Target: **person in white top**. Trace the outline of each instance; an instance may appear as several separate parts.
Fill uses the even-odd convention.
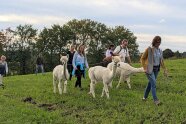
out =
[[[113,53],[113,55],[117,55],[120,56],[122,62],[125,62],[125,58],[127,58],[129,64],[131,65],[131,61],[128,48],[127,49],[128,44],[128,40],[127,39],[123,39],[120,44],[120,45],[116,47]]]
[[[105,56],[107,57],[111,57],[114,50],[114,45],[112,43],[107,50]]]
[[[101,66],[107,67],[107,66],[111,61],[112,63],[112,56],[114,49],[114,45],[113,44],[109,45],[109,46],[105,54],[105,58],[103,60],[103,65]]]

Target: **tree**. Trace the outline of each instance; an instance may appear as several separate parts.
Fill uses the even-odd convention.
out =
[[[5,42],[6,38],[5,34],[2,32],[0,32],[0,53],[4,52],[3,51],[3,46]]]
[[[14,32],[14,35],[18,38],[14,41],[16,42],[16,47],[17,47],[19,51],[19,55],[20,69],[20,73],[22,74],[26,74],[27,67],[28,68],[30,67],[28,66],[27,66],[26,62],[30,60],[31,57],[30,52],[31,51],[30,46],[34,44],[33,42],[35,38],[37,33],[37,29],[33,29],[32,25],[31,25],[25,24],[27,25],[19,25]]]
[[[179,51],[176,51],[174,54],[175,57],[177,58],[181,58],[182,56],[181,52],[180,54]]]
[[[174,54],[171,49],[165,49],[163,52],[163,56],[165,59],[170,58],[174,56]]]

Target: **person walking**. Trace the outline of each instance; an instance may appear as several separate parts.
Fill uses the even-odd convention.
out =
[[[114,49],[114,45],[112,44],[110,44],[105,54],[105,58],[103,60],[103,66],[106,67],[107,67],[107,66],[111,61],[112,63],[112,56]]]
[[[36,69],[35,74],[37,75],[39,68],[41,71],[43,75],[44,73],[44,64],[43,59],[40,53],[38,57],[37,56],[36,65]]]
[[[128,48],[127,49],[128,44],[128,40],[127,39],[123,39],[120,44],[120,45],[116,47],[113,53],[113,55],[117,55],[120,56],[122,62],[125,62],[125,58],[127,58],[129,64],[131,65],[131,61]]]
[[[85,76],[85,67],[88,68],[89,68],[86,55],[85,54],[85,47],[84,45],[80,45],[78,48],[78,49],[74,54],[72,64],[73,62],[73,67],[74,69],[72,75],[76,74],[75,75],[77,78],[75,85],[75,87],[79,86],[82,91],[82,87],[81,82],[82,76]]]
[[[68,57],[67,68],[70,75],[69,81],[70,80],[72,79],[72,73],[73,67],[72,62],[75,51],[75,47],[76,46],[72,45],[71,44],[70,49],[67,53]]]
[[[0,86],[1,88],[1,85],[4,90],[3,77],[4,75],[8,74],[8,65],[6,61],[6,56],[2,55],[0,59]]]
[[[164,63],[163,57],[163,53],[161,49],[159,47],[161,43],[161,37],[159,36],[155,36],[152,41],[152,46],[147,48],[143,54],[142,55],[140,61],[141,59],[141,63],[145,71],[148,81],[148,83],[145,90],[143,98],[144,102],[148,97],[150,91],[152,91],[152,93],[153,99],[155,104],[158,105],[160,104],[160,101],[157,96],[156,91],[156,81],[158,74],[160,70],[160,65],[164,70],[164,75],[167,76],[167,70]]]

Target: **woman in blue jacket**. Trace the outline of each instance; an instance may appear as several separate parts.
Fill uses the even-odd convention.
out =
[[[81,81],[81,77],[85,75],[85,67],[88,68],[89,68],[87,60],[85,53],[85,47],[84,45],[80,45],[78,48],[78,49],[75,53],[73,57],[73,62],[72,62],[74,70],[73,72],[77,78],[75,85],[75,87],[79,86],[82,90]]]

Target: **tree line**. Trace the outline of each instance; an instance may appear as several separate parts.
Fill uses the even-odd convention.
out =
[[[10,28],[0,31],[0,53],[7,56],[7,61],[9,65],[9,71],[11,75],[16,74],[25,74],[34,73],[35,69],[35,62],[38,55],[41,53],[44,59],[44,63],[45,71],[52,71],[54,67],[58,64],[60,64],[59,60],[60,54],[67,52],[70,44],[78,45],[79,44],[85,44],[87,49],[86,49],[88,61],[90,65],[92,64],[101,62],[104,57],[104,53],[110,44],[112,44],[116,46],[119,45],[122,39],[128,39],[129,43],[128,47],[132,61],[139,61],[140,54],[138,49],[138,45],[136,42],[137,37],[128,29],[124,26],[120,26],[110,27],[102,23],[88,19],[76,20],[78,19],[74,19],[62,25],[57,24],[53,24],[50,28],[45,27],[41,30],[35,29],[32,25],[28,24],[22,25],[18,25],[14,31]]]
[[[114,44],[115,46],[119,45],[121,40],[125,38],[129,40],[128,48],[130,52],[132,58],[135,58],[139,56],[138,44],[136,42],[136,37],[130,30],[123,26],[109,27],[102,23],[88,19],[76,20],[78,19],[74,19],[62,25],[56,24],[53,25],[49,28],[45,27],[40,31],[34,28],[33,25],[28,24],[22,25],[17,26],[15,30],[9,28],[0,32],[0,53],[7,56],[7,61],[9,65],[9,69],[11,74],[23,74],[34,73],[35,69],[35,62],[38,54],[42,54],[44,61],[45,67],[45,71],[51,71],[56,65],[60,63],[59,58],[60,54],[67,52],[70,44],[78,45],[79,44],[85,44],[87,48],[86,50],[89,64],[93,64],[96,63],[101,62],[104,57],[104,53],[107,48],[109,44]]]

